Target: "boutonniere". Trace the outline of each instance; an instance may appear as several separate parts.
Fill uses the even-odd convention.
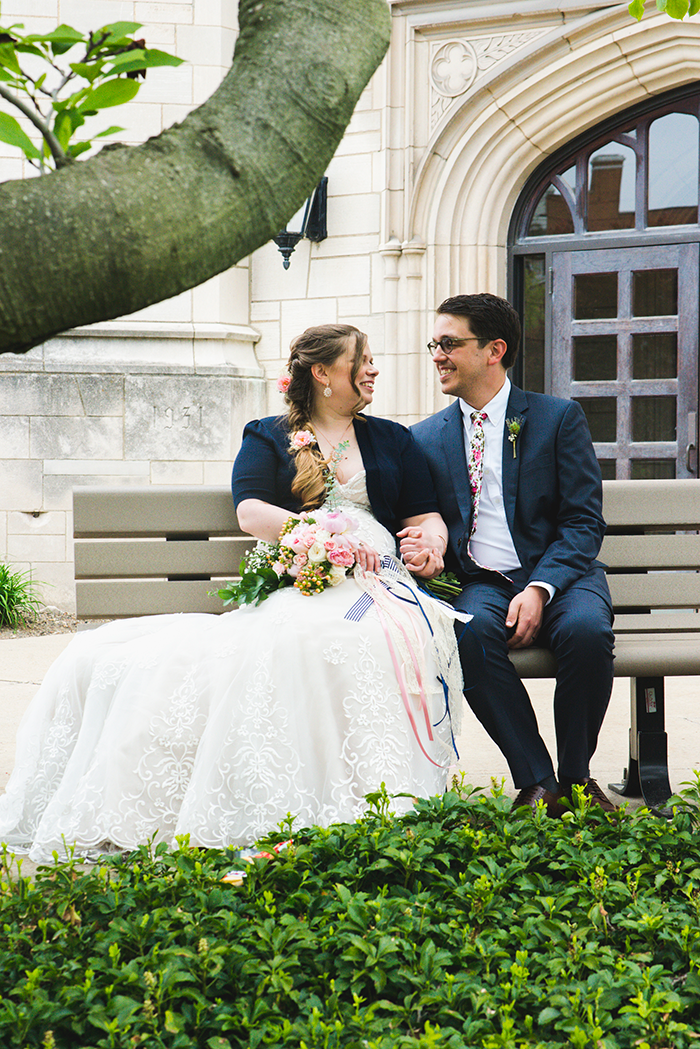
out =
[[[512,445],[513,451],[513,458],[517,458],[516,442],[525,419],[521,415],[510,419],[505,420],[509,435],[508,439]]]

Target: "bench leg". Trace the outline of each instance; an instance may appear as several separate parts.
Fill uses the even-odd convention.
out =
[[[655,677],[631,679],[631,723],[629,741],[629,764],[623,783],[609,784],[609,788],[625,796],[641,797],[649,808],[658,809],[663,806],[672,793],[669,780],[667,758],[667,735],[665,731],[664,678]]]

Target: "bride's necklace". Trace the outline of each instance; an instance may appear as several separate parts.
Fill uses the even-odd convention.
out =
[[[323,437],[331,449],[331,455],[328,461],[332,461],[341,445],[343,444],[343,439],[348,432],[354,420],[351,417],[350,421],[335,444],[321,431],[319,426],[314,422],[312,422],[312,426],[319,436]],[[347,447],[347,441],[344,446]]]
[[[338,466],[349,446],[349,439],[344,439],[353,422],[352,418],[341,435],[337,444],[333,445],[327,436],[321,432],[318,426],[312,422],[312,426],[315,432],[324,439],[331,448],[331,454],[327,461],[325,473],[325,487],[326,491],[325,506],[333,506],[337,498],[336,488],[338,483],[336,477]]]

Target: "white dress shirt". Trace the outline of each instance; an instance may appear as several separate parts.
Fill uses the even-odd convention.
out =
[[[481,410],[487,414],[484,424],[484,440],[483,475],[476,530],[470,541],[470,548],[476,561],[507,576],[510,571],[521,567],[506,518],[503,496],[502,465],[505,418],[511,387],[510,381],[507,377],[500,390]],[[474,429],[471,413],[478,410],[460,398],[464,427],[465,454],[468,462],[470,445]],[[537,585],[546,590],[551,601],[556,588],[547,583],[533,581],[528,585]]]

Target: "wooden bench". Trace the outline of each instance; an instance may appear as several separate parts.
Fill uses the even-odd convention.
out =
[[[615,609],[616,660],[615,676],[631,678],[631,721],[628,764],[622,783],[609,785],[622,794],[642,797],[652,808],[661,808],[671,793],[668,775],[664,685],[665,676],[700,675],[700,482],[694,480],[604,481],[604,513],[609,526],[600,557],[606,566]],[[173,612],[222,612],[222,602],[208,593],[236,573],[240,558],[253,541],[239,530],[229,490],[223,487],[150,487],[144,488],[77,488],[74,493],[75,576],[78,618],[89,620]],[[522,678],[554,677],[557,665],[549,650],[534,648],[512,653],[511,657]]]

